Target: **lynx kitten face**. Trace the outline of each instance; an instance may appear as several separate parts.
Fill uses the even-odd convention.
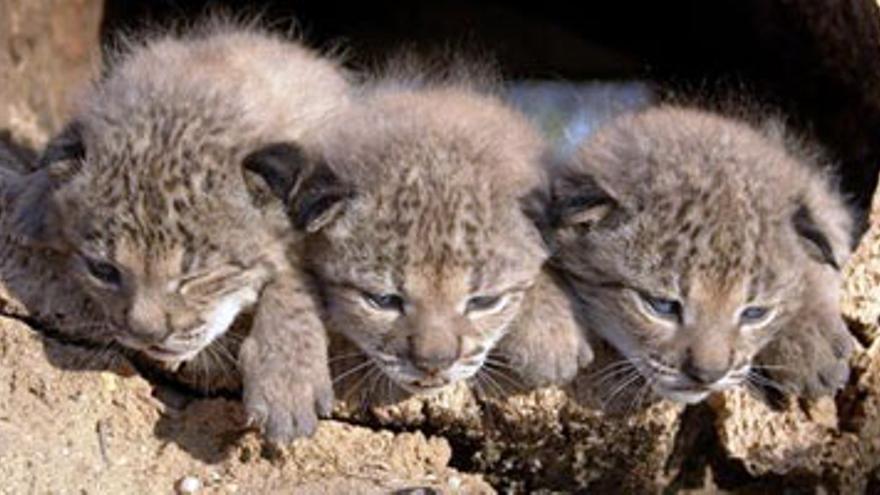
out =
[[[71,178],[57,189],[53,198],[54,210],[52,243],[70,254],[69,271],[100,306],[119,332],[116,338],[124,345],[141,351],[153,359],[173,366],[192,358],[226,330],[241,310],[253,306],[262,287],[272,274],[271,255],[260,249],[259,238],[269,245],[268,236],[257,231],[251,245],[233,236],[214,236],[204,225],[218,225],[242,233],[254,231],[245,221],[258,221],[253,212],[224,198],[231,192],[220,193],[232,180],[220,164],[230,158],[221,153],[211,156],[203,152],[196,158],[213,164],[203,168],[190,161],[187,173],[171,164],[157,145],[163,138],[135,125],[130,131],[144,142],[124,150],[116,149],[120,128],[105,141],[106,134],[80,128],[83,154],[50,164],[49,174],[71,173]]]
[[[802,366],[797,373],[806,374],[810,366],[824,366],[825,362],[781,362],[759,365],[761,351],[774,339],[799,338],[801,327],[819,325],[824,335],[811,342],[800,341],[801,347],[820,350],[845,337],[836,303],[839,267],[848,255],[849,216],[819,173],[787,150],[784,142],[771,128],[762,133],[746,124],[691,110],[665,106],[618,119],[584,144],[570,167],[555,181],[551,221],[558,266],[576,289],[592,328],[618,349],[658,395],[682,402],[700,401],[709,393],[748,382],[762,384],[760,372]],[[849,353],[845,344],[834,352],[834,363]],[[820,289],[811,286],[818,281],[825,285]]]
[[[541,143],[523,119],[491,98],[463,88],[441,87],[414,89],[380,87],[367,96],[361,107],[342,117],[303,179],[290,180],[280,194],[294,188],[301,200],[288,203],[295,225],[312,232],[307,254],[325,293],[328,327],[347,336],[390,379],[408,392],[430,391],[474,375],[518,314],[523,298],[536,279],[545,256],[539,234],[519,208],[519,198],[537,183],[536,163]]]

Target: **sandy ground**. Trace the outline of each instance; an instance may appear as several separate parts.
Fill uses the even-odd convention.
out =
[[[110,371],[71,371],[55,365],[83,368],[98,364],[94,353],[46,340],[16,320],[0,318],[0,494],[25,494],[174,493],[188,476],[198,480],[199,493],[386,493],[408,488],[433,487],[442,492],[485,493],[491,490],[476,477],[464,475],[446,467],[452,451],[445,440],[416,433],[394,434],[331,421],[323,422],[314,440],[300,442],[282,455],[263,453],[256,435],[241,428],[242,410],[236,402],[225,399],[190,399],[167,389],[155,388],[135,374],[128,364],[118,359]]]

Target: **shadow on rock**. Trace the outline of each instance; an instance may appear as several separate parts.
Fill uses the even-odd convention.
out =
[[[234,452],[239,440],[246,431],[244,410],[239,401],[219,398],[193,400],[178,395],[177,397],[161,397],[166,406],[165,412],[153,429],[157,438],[171,442],[201,461],[211,464],[216,464],[224,461]],[[174,391],[157,389],[157,397],[169,393],[175,395]],[[183,401],[176,407],[171,404],[175,401]]]

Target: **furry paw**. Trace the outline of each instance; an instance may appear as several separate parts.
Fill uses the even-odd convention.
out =
[[[286,387],[279,388],[262,384],[251,384],[244,389],[244,402],[249,425],[258,427],[268,442],[277,445],[287,445],[297,438],[312,436],[317,429],[319,417],[329,417],[333,406],[333,392],[329,385],[316,386],[310,383],[301,382],[299,383],[288,383]]]
[[[528,384],[537,387],[556,385],[564,385],[572,381],[577,375],[581,369],[586,367],[594,360],[592,351],[587,344],[563,348],[549,349],[539,353],[534,353],[529,356],[525,356],[517,368],[524,381]]]
[[[295,438],[312,436],[317,428],[319,418],[328,417],[332,410],[334,397],[330,375],[326,364],[311,367],[298,364],[292,359],[272,363],[272,359],[256,360],[252,348],[244,346],[241,357],[243,372],[243,399],[249,425],[259,428],[268,442],[278,446],[290,444]]]
[[[505,358],[527,387],[539,387],[553,385],[564,385],[572,381],[581,369],[593,362],[593,352],[582,331],[570,299],[548,272],[542,272],[531,291],[519,317],[509,332],[498,344],[497,353]]]
[[[791,330],[781,334],[761,352],[756,360],[756,368],[770,380],[770,386],[784,393],[788,393],[811,399],[827,395],[833,395],[847,384],[850,375],[849,359],[854,350],[854,341],[842,319],[836,314],[825,318],[814,318],[794,322]]]
[[[530,387],[540,387],[554,385],[564,385],[572,381],[581,369],[587,367],[593,360],[593,352],[588,343],[575,332],[558,332],[547,329],[539,345],[527,345],[514,339],[508,343],[517,345],[505,345],[501,347],[502,354],[509,360],[509,364],[518,374],[525,384]]]

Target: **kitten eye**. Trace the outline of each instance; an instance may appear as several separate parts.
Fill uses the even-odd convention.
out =
[[[92,277],[107,285],[114,286],[121,286],[122,276],[119,270],[111,263],[89,257],[84,257],[86,267]]]
[[[766,307],[756,306],[751,306],[744,308],[740,314],[740,322],[744,324],[752,324],[757,323],[765,319],[770,314],[770,309]]]
[[[502,296],[498,295],[492,296],[477,296],[470,298],[467,302],[465,312],[468,313],[476,311],[485,311],[496,307],[502,302]]]
[[[383,294],[379,295],[366,292],[363,292],[364,299],[374,308],[385,311],[396,311],[403,314],[404,304],[404,300],[400,295],[394,294]]]
[[[651,312],[660,317],[666,319],[672,319],[680,322],[682,315],[682,306],[679,301],[650,296],[642,293],[639,294]]]

